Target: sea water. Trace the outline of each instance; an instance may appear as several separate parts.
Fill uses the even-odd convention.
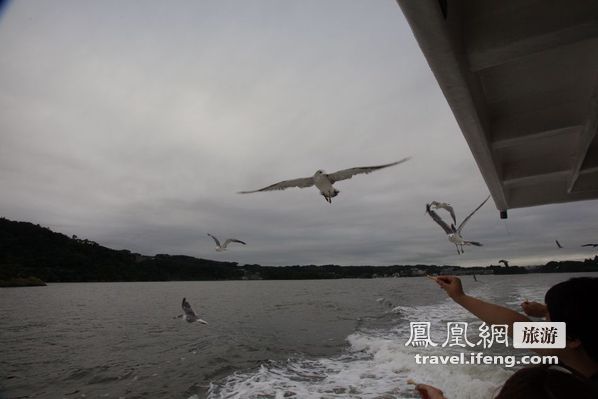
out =
[[[446,323],[453,321],[469,322],[475,331],[476,319],[450,300],[434,282],[425,278],[384,278],[331,280],[50,284],[46,287],[0,289],[0,397],[5,398],[290,398],[399,398],[418,397],[412,387],[405,382],[409,378],[441,388],[448,398],[491,398],[513,370],[501,365],[416,365],[414,355],[453,354],[462,349],[440,346],[446,335]],[[480,275],[476,283],[470,275],[461,277],[467,293],[517,309],[524,299],[542,301],[547,289],[556,283],[582,274],[530,274],[504,276]],[[431,322],[431,339],[437,343],[437,347],[417,348],[405,345],[410,336],[410,322]],[[181,313],[180,302],[184,296],[208,325],[189,323],[173,318]],[[503,346],[483,350],[490,354],[530,354]]]

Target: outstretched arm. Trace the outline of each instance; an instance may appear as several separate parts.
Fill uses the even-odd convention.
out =
[[[477,317],[488,324],[507,324],[509,327],[509,334],[512,334],[512,326],[514,322],[529,322],[530,320],[525,316],[511,309],[484,301],[470,296],[464,293],[460,279],[453,276],[440,276],[435,278],[440,287],[443,288],[452,299]]]

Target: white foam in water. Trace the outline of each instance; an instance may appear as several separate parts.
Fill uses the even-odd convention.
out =
[[[441,388],[449,398],[491,398],[510,373],[495,366],[459,366],[415,365],[414,352],[396,337],[392,339],[371,334],[355,333],[348,337],[350,348],[346,354],[335,358],[323,358],[314,360],[302,359],[293,359],[286,362],[274,362],[262,365],[257,371],[233,374],[217,385],[211,385],[208,398],[346,398],[346,397],[370,399],[418,397],[412,386],[407,385],[406,380],[410,378],[422,383],[427,383]]]
[[[417,365],[414,358],[415,353],[447,355],[443,348],[416,349],[404,345],[409,336],[408,323],[404,323],[390,331],[359,331],[346,338],[350,346],[342,355],[330,358],[312,359],[290,359],[285,362],[271,362],[264,364],[257,370],[244,373],[235,373],[209,387],[208,398],[269,398],[273,399],[294,398],[348,398],[381,399],[415,398],[420,397],[406,381],[409,377],[418,382],[433,385],[443,390],[448,398],[470,399],[492,398],[511,373],[497,366]],[[412,321],[428,321],[439,323],[443,320],[463,320],[467,314],[451,301],[431,306],[407,307],[394,308],[405,318]]]

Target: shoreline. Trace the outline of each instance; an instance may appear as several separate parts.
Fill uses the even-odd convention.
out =
[[[315,278],[297,278],[291,279],[287,278],[275,279],[270,278],[254,279],[224,279],[194,280],[122,280],[100,281],[89,280],[85,281],[51,281],[46,283],[38,278],[33,277],[27,278],[19,278],[7,280],[0,280],[0,288],[30,287],[39,286],[46,286],[49,284],[68,284],[72,283],[76,284],[85,283],[158,283],[181,282],[218,282],[241,281],[309,281],[332,280],[362,280],[415,278],[420,277],[425,278],[428,276],[402,276],[358,277]],[[598,271],[560,271],[558,272],[533,272],[522,274],[525,275],[536,274],[540,275],[570,273],[598,273]],[[482,274],[475,273],[469,274],[459,274],[456,276],[460,277],[476,275],[481,276]],[[501,276],[507,274],[483,274],[485,276]],[[514,273],[511,275],[523,275],[520,273]]]
[[[31,276],[32,277],[20,278],[12,278],[5,280],[0,280],[0,288],[26,287],[47,286],[47,284],[39,278]]]

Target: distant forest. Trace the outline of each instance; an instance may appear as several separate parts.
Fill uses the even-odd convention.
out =
[[[0,217],[0,281],[1,285],[35,285],[43,282],[85,282],[215,280],[264,279],[327,279],[350,278],[403,277],[431,274],[517,274],[533,272],[565,272],[598,271],[598,256],[581,262],[574,261],[552,262],[537,267],[491,266],[471,268],[461,268],[457,266],[415,265],[371,266],[340,266],[336,265],[274,266],[247,265],[241,266],[234,262],[224,262],[178,255],[159,254],[154,256],[148,256],[124,250],[112,250],[89,240],[54,232],[48,228],[26,222],[19,222]]]

